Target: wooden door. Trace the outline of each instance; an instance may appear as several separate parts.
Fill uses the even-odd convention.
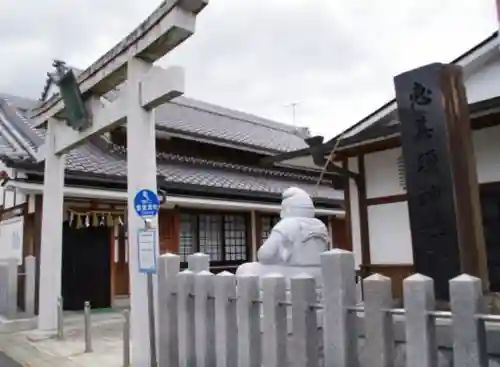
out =
[[[159,214],[159,245],[160,255],[168,252],[179,254],[179,213],[175,210],[161,210]]]
[[[129,275],[128,252],[128,238],[125,226],[120,226],[116,225],[113,238],[113,272],[113,293],[117,296],[124,296],[129,294]],[[160,255],[167,252],[178,253],[179,249],[179,219],[177,211],[173,210],[161,210],[158,218],[159,236],[159,247]]]
[[[347,223],[346,219],[333,217],[329,220],[331,221],[332,239],[332,248],[338,248],[350,251],[352,251],[351,245],[348,240]]]
[[[117,296],[125,296],[129,294],[129,285],[128,252],[128,237],[127,235],[126,226],[115,224],[112,243],[113,247],[112,263],[113,269],[113,294]]]
[[[109,231],[109,227],[90,227],[77,229],[70,226],[66,220],[63,229],[62,278],[62,293],[65,310],[82,310],[85,301],[89,301],[93,308],[109,308],[111,303],[110,294],[110,262]]]

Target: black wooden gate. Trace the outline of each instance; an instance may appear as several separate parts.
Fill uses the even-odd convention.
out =
[[[108,227],[90,227],[78,229],[71,227],[65,221],[63,229],[63,250],[62,283],[62,292],[65,310],[79,310],[83,309],[84,301],[90,301],[92,308],[106,308],[110,307],[111,300],[110,291],[110,245],[109,247],[110,236]]]

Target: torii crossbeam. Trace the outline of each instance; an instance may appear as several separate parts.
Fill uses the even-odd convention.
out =
[[[153,62],[160,58],[176,47],[194,33],[197,14],[208,4],[208,0],[166,0],[134,31],[78,76],[77,81],[91,117],[90,126],[82,131],[74,130],[63,121],[64,104],[60,95],[55,95],[34,110],[32,116],[37,126],[48,124],[45,144],[39,158],[45,160],[39,299],[38,329],[49,331],[55,330],[57,325],[57,299],[61,291],[62,241],[64,170],[65,163],[64,154],[94,135],[103,133],[120,124],[127,123],[128,216],[130,289],[132,341],[132,366],[151,366],[146,277],[138,271],[138,230],[144,227],[144,222],[135,213],[133,203],[135,193],[141,188],[157,192],[156,172],[155,120],[152,110],[159,105],[184,93],[184,74],[182,68],[174,67],[166,70],[153,66]],[[121,84],[119,99],[104,106],[99,97]],[[151,228],[159,228],[156,217],[151,223]]]

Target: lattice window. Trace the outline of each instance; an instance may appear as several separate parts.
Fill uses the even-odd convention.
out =
[[[263,244],[265,241],[269,236],[273,227],[279,222],[280,218],[279,216],[275,215],[262,215],[261,218],[261,239]]]
[[[179,253],[182,262],[187,262],[187,256],[195,252],[197,239],[196,238],[197,231],[196,230],[196,216],[189,214],[180,214],[180,226]]]
[[[232,215],[216,214],[206,214],[184,213],[180,215],[180,235],[179,252],[182,262],[187,262],[188,255],[197,252],[202,252],[210,255],[211,262],[225,263],[226,262],[234,262],[239,263],[247,261],[248,245],[248,232],[247,217],[244,215],[230,214]]]
[[[218,215],[208,215],[204,214],[199,216],[199,247],[200,251],[209,255],[212,261],[222,261],[222,247],[223,247],[221,234],[222,216]]]
[[[245,217],[236,215],[224,215],[224,243],[225,261],[243,261],[247,259],[247,235]]]

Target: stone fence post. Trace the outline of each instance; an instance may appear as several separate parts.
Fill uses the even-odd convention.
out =
[[[28,317],[35,317],[35,303],[36,281],[36,258],[30,255],[25,258],[25,263],[24,267],[25,271],[24,296],[24,306],[25,312]]]
[[[179,334],[177,322],[178,322],[178,289],[177,284],[180,267],[180,256],[168,253],[160,256],[158,264],[158,317],[159,331],[158,329],[159,341],[158,355],[159,361],[159,367],[179,367]]]
[[[18,270],[18,263],[17,259],[12,258],[8,259],[0,260],[0,313],[8,318],[14,318],[17,313],[17,304]]]
[[[324,339],[325,366],[348,367],[355,367],[359,366],[358,356],[357,315],[348,310],[356,305],[355,265],[353,253],[340,249],[334,249],[321,254],[321,263],[323,279],[324,317],[323,335]]]

